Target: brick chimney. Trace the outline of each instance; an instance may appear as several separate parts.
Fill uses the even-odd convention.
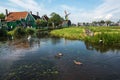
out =
[[[30,11],[30,14],[32,14],[32,11]]]
[[[37,12],[37,16],[39,16],[39,12]]]
[[[5,8],[6,16],[8,15],[8,10],[6,9]]]

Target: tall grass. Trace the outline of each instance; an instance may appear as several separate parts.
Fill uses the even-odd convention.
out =
[[[112,26],[108,27],[100,26],[102,27],[88,27],[91,31],[96,32],[120,32],[120,27],[116,26],[117,27],[113,26],[115,27]]]
[[[75,28],[71,27],[73,28],[65,28],[57,30],[54,30],[50,32],[51,35],[57,37],[61,37],[69,39],[80,39],[78,40],[82,39],[83,35],[80,35],[84,33],[84,28]]]
[[[120,27],[83,27],[75,28],[71,27],[73,28],[65,28],[58,30],[54,30],[49,33],[53,36],[66,38],[71,39],[76,39],[83,40],[87,42],[89,42],[95,44],[101,44],[100,40],[102,40],[102,44],[105,45],[120,45]],[[85,30],[86,28],[92,30],[90,31],[94,32],[94,36],[90,36],[85,34]]]
[[[93,37],[87,36],[84,40],[88,42],[90,42],[94,44],[101,44],[100,40],[102,40],[102,44],[105,45],[119,45],[120,47],[120,33],[100,33],[102,34],[98,34]]]

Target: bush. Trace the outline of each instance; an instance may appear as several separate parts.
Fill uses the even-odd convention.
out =
[[[27,35],[33,35],[35,32],[36,31],[32,28],[27,28],[26,31]]]
[[[21,38],[26,36],[26,32],[24,28],[22,27],[16,27],[14,31],[14,36],[13,34],[14,38]]]
[[[7,35],[8,33],[8,36],[13,36],[14,35],[14,31],[8,31]]]
[[[7,31],[4,29],[0,29],[0,40],[4,40],[7,39]]]
[[[7,31],[4,29],[0,29],[0,37],[7,37]]]

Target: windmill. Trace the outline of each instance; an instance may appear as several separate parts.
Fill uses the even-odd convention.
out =
[[[65,19],[68,20],[68,16],[72,13],[67,13],[66,9],[64,12],[65,12]]]

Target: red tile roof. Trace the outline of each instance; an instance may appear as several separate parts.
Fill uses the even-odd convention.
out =
[[[6,18],[5,20],[8,22],[10,21],[14,21],[22,19],[25,19],[27,17],[28,13],[29,12],[10,12]]]

